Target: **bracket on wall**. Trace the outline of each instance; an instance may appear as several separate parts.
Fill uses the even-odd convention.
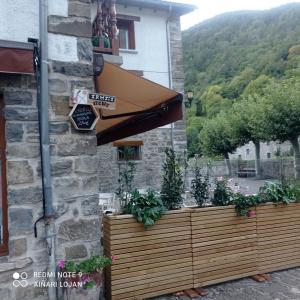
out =
[[[96,79],[102,72],[104,67],[104,59],[102,54],[98,53],[94,53],[93,56],[93,74]]]

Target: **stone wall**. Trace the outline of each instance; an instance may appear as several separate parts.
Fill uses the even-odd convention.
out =
[[[150,187],[160,191],[161,175],[161,170],[164,159],[165,158],[164,151],[166,147],[171,147],[171,142],[170,129],[166,128],[159,128],[145,133],[128,138],[127,140],[141,140],[145,143],[142,147],[142,160],[136,161],[136,168],[134,186],[139,189],[144,189]],[[100,192],[116,192],[118,185],[118,180],[119,168],[123,163],[117,160],[117,148],[110,144],[98,147],[98,155],[100,163],[99,170]]]
[[[58,55],[56,60],[50,60],[49,87],[50,107],[49,111],[51,123],[50,133],[51,151],[53,196],[57,215],[56,223],[57,235],[57,258],[76,259],[86,258],[93,254],[100,254],[100,220],[98,206],[98,193],[99,189],[97,148],[96,131],[83,133],[75,130],[71,126],[68,116],[70,111],[69,104],[69,98],[74,87],[86,87],[93,91],[93,71],[91,35],[90,0],[69,0],[69,10],[68,17],[48,16],[48,30],[55,40],[55,34],[61,40],[68,39],[72,37],[77,39],[77,59],[66,62],[63,56]]]
[[[170,21],[169,25],[170,39],[171,64],[172,84],[172,88],[178,92],[182,93],[184,96],[184,72],[183,65],[181,33],[180,17],[176,16],[173,16]],[[185,113],[183,119],[174,123],[174,148],[176,152],[182,155],[187,149],[186,126],[185,117]],[[185,111],[184,104],[183,106],[183,111]]]
[[[9,226],[9,255],[0,257],[0,296],[1,300],[13,299],[47,299],[47,290],[38,288],[26,287],[28,288],[13,287],[13,278],[12,276],[14,272],[26,272],[28,276],[28,282],[33,283],[33,271],[46,271],[48,258],[46,245],[44,239],[43,221],[38,224],[38,238],[34,238],[33,229],[35,221],[43,215],[42,192],[42,186],[40,170],[40,155],[38,121],[36,89],[36,84],[33,76],[28,76],[0,74],[0,92],[3,96],[6,105],[5,109],[6,125],[7,157],[8,204]]]
[[[67,17],[59,16],[48,16],[48,23],[51,39],[65,45],[70,45],[70,41],[76,40],[76,55],[71,51],[73,59],[66,61],[67,51],[64,55],[54,52],[63,50],[59,47],[50,53],[49,68],[49,92],[50,144],[53,199],[56,213],[56,224],[57,260],[63,258],[76,260],[87,257],[94,253],[100,253],[100,221],[98,211],[98,201],[99,181],[97,176],[98,166],[96,132],[80,133],[72,129],[68,116],[70,111],[69,98],[74,87],[86,87],[94,90],[93,79],[90,12],[89,0],[69,0],[69,12]],[[43,221],[38,223],[38,239],[34,238],[34,222],[43,215],[42,189],[36,84],[33,76],[26,76],[2,74],[0,80],[0,91],[4,96],[6,104],[5,114],[7,121],[6,130],[7,144],[9,221],[10,247],[8,256],[0,257],[0,299],[33,299],[37,300],[48,299],[47,288],[38,288],[33,286],[34,280],[33,271],[46,271],[48,263],[48,251],[46,243]],[[12,273],[17,272],[28,272],[28,286],[23,288],[12,288]],[[79,295],[79,300],[84,296]]]

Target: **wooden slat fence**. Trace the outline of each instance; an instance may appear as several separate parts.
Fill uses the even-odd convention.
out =
[[[233,206],[227,207],[219,207],[195,209],[191,212],[192,230],[192,249],[194,273],[194,287],[204,286],[257,274],[257,245],[256,218],[237,217]]]
[[[116,255],[118,260],[106,271],[106,285],[107,299],[115,300],[142,299],[170,293],[186,289],[218,283],[262,273],[300,266],[300,203],[276,207],[271,204],[257,207],[255,218],[237,217],[234,207],[213,207],[169,212],[152,227],[146,230],[129,215],[113,216],[104,216],[103,221],[104,243],[104,251],[107,256]]]
[[[164,217],[157,222],[152,228],[145,230],[142,224],[138,224],[131,216],[126,216],[104,217],[104,242],[105,254],[109,256],[114,255],[118,258],[108,271],[107,269],[106,284],[107,298],[115,300],[136,299],[142,299],[193,287],[193,271],[191,251],[191,241],[190,212],[176,211],[172,211],[167,213]]]
[[[258,249],[259,253],[258,260],[258,269],[259,273],[264,272],[269,272],[300,266],[300,204],[293,203],[286,206],[281,205],[279,206],[269,205],[259,206],[257,209],[257,221],[258,243]]]

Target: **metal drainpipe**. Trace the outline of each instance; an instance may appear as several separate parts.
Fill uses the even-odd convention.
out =
[[[166,27],[167,45],[168,63],[169,87],[171,90],[173,85],[172,78],[172,74],[171,55],[171,51],[170,40],[170,36],[169,25],[172,12],[172,7],[170,4],[169,9],[169,13],[166,22]],[[174,123],[171,123],[171,142],[172,148],[174,151]]]
[[[56,262],[55,251],[56,247],[55,242],[55,227],[51,180],[50,155],[49,123],[49,115],[48,78],[48,29],[47,25],[48,11],[48,0],[39,0],[39,18],[40,40],[41,49],[40,50],[40,89],[39,112],[41,155],[42,176],[43,186],[43,196],[45,228],[46,240],[47,240],[49,257],[48,272],[54,272],[50,274],[56,274]],[[56,277],[54,277],[49,277],[50,286],[48,289],[48,294],[49,300],[57,300]]]

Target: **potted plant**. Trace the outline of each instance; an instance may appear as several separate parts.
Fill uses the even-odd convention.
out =
[[[251,218],[256,216],[256,211],[251,208],[254,207],[259,204],[259,196],[257,195],[245,195],[241,193],[237,193],[235,194],[234,195],[233,202],[235,206],[235,210],[236,210],[238,216],[247,216]]]
[[[165,210],[166,210],[164,206],[162,201],[154,191],[148,190],[145,195],[141,193],[137,190],[133,190],[129,203],[124,207],[124,212],[130,214],[131,214],[135,217],[137,221],[144,224],[145,228],[152,226],[158,219],[160,219]]]
[[[215,187],[213,196],[212,203],[214,206],[227,206],[232,204],[233,195],[233,191],[231,189],[228,185],[228,183],[226,179],[222,177],[218,177],[215,181]]]
[[[198,206],[201,207],[205,206],[209,199],[209,188],[210,186],[209,179],[208,175],[204,176],[201,173],[201,169],[197,166],[196,165],[194,172],[194,176],[195,176],[191,183],[191,193],[195,199]]]
[[[88,259],[78,262],[60,260],[57,265],[58,269],[58,276],[61,280],[60,285],[63,288],[68,300],[70,298],[71,290],[75,288],[81,288],[85,290],[87,289],[91,289],[95,286],[99,288],[102,286],[103,281],[102,272],[104,268],[111,265],[116,258],[115,257],[109,258],[104,256],[98,255],[93,255]]]
[[[167,148],[165,151],[166,159],[163,165],[163,180],[161,190],[161,198],[164,205],[168,210],[177,209],[181,208],[183,203],[183,199],[182,195],[184,191],[184,185],[182,173],[180,167],[179,161],[173,149]]]

